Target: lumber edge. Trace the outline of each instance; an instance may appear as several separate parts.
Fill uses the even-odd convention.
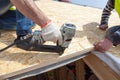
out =
[[[100,80],[120,80],[120,75],[119,75],[114,71],[104,62],[96,56],[93,54],[88,55],[87,57],[83,58],[84,61],[91,69]]]

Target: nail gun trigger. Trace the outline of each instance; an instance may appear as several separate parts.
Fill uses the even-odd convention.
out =
[[[67,41],[71,41],[73,39],[66,39],[68,40],[64,40]]]

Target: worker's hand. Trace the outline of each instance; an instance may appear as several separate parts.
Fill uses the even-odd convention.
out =
[[[52,23],[51,23],[46,26],[47,27],[42,28],[42,36],[45,41],[51,41],[55,43],[58,43],[60,46],[62,43],[62,36],[60,31],[56,25]]]
[[[104,52],[109,50],[112,46],[113,44],[110,40],[106,39],[105,39],[103,40],[102,40],[96,44],[95,45],[95,50],[97,50],[104,53]]]
[[[104,31],[108,28],[108,25],[107,24],[103,24],[99,26],[100,29]]]

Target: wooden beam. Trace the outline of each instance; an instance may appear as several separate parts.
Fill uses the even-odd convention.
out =
[[[46,80],[56,80],[55,77],[55,70],[50,70],[52,71],[48,71],[47,74],[48,79]]]
[[[85,80],[85,71],[84,67],[85,65],[83,60],[81,59],[75,62],[76,66],[76,79],[79,80]]]
[[[109,66],[96,56],[92,54],[90,54],[90,55],[82,59],[84,60],[84,61],[91,69],[100,80],[120,80],[120,75],[119,75],[109,67]]]
[[[62,66],[64,67],[61,67],[55,70],[56,80],[67,80],[67,70],[66,66]]]

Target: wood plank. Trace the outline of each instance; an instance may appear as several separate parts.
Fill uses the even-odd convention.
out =
[[[72,23],[76,25],[77,26],[77,30],[75,36],[72,41],[70,45],[65,51],[63,55],[59,56],[58,53],[44,52],[38,51],[40,52],[32,51],[25,51],[15,47],[10,48],[7,50],[3,52],[1,52],[0,57],[0,79],[2,79],[20,74],[22,74],[26,72],[47,66],[52,65],[50,64],[55,64],[68,59],[72,59],[74,57],[79,56],[79,55],[90,51],[94,49],[94,48],[93,44],[104,38],[104,34],[106,33],[98,29],[98,24],[100,21],[101,14],[102,10],[100,9],[88,7],[80,6],[66,3],[53,1],[49,0],[40,0],[35,2],[38,7],[38,8],[42,9],[49,18],[56,24],[60,27],[63,23]],[[3,48],[13,42],[16,37],[16,35],[15,31],[1,31],[0,46],[1,44],[0,49]],[[112,26],[118,24],[119,24],[119,19],[116,13],[114,12],[109,22],[110,22],[110,26]],[[33,31],[37,29],[41,29],[37,25]],[[118,53],[111,52],[113,53],[119,57]],[[119,50],[118,52],[120,52]]]
[[[82,59],[84,60],[84,61],[91,69],[100,80],[120,80],[120,75],[119,75],[115,72],[105,63],[96,56],[92,54],[90,54],[90,55]]]
[[[56,71],[52,70],[47,72],[48,80],[56,80],[55,77],[55,72]]]
[[[76,80],[85,80],[85,65],[83,60],[81,59],[75,62],[76,66]]]
[[[57,78],[54,80],[67,80],[67,70],[66,66],[62,66],[64,67],[57,68],[55,71],[55,73]]]

